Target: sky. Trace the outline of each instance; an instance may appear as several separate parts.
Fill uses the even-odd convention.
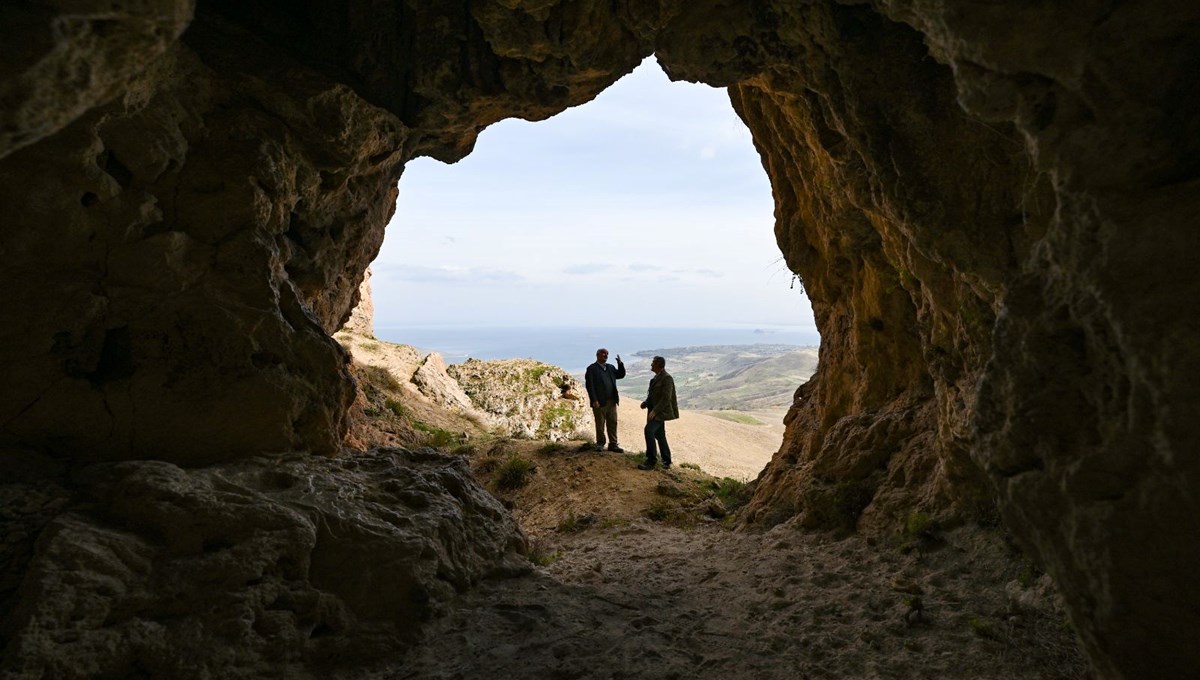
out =
[[[691,83],[671,83],[652,58],[593,100],[542,122],[508,119],[483,130],[471,155],[452,165],[421,157],[409,163],[400,181],[397,209],[372,270],[376,327],[441,325],[666,327],[813,326],[810,304],[791,277],[774,240],[772,191],[748,131],[733,111],[725,90]]]

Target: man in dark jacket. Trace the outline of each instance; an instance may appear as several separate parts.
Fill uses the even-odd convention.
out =
[[[655,356],[651,363],[651,369],[655,376],[650,380],[647,400],[641,403],[641,408],[649,409],[647,421],[644,430],[646,445],[646,461],[637,467],[643,470],[651,470],[655,468],[657,455],[656,448],[660,450],[663,470],[671,469],[671,454],[665,432],[665,421],[677,419],[679,415],[675,386],[672,376],[665,371],[665,359],[661,356]]]
[[[619,398],[616,381],[625,377],[626,371],[620,356],[616,356],[617,367],[607,364],[608,350],[600,347],[596,353],[597,360],[585,370],[585,385],[594,415],[596,431],[596,451],[604,450],[606,440],[605,431],[607,429],[608,450],[620,453],[625,452],[618,444],[617,421],[617,413]]]

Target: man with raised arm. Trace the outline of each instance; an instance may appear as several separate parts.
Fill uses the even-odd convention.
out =
[[[618,442],[617,422],[619,398],[616,381],[625,377],[626,371],[620,356],[616,356],[616,368],[607,363],[608,349],[601,348],[596,351],[596,362],[587,367],[585,374],[585,385],[594,415],[596,431],[596,451],[604,451],[606,439],[605,432],[607,428],[608,451],[624,453]]]

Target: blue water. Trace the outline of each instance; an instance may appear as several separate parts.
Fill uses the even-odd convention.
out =
[[[636,352],[657,349],[706,345],[736,345],[759,344],[818,346],[820,339],[815,329],[799,327],[723,328],[580,328],[414,326],[410,327],[377,327],[374,332],[380,340],[411,345],[426,351],[437,351],[450,363],[462,362],[468,358],[487,359],[531,358],[578,373],[595,360],[595,350],[603,346],[610,351],[610,363],[619,353],[626,362],[635,365],[649,360],[633,357]]]

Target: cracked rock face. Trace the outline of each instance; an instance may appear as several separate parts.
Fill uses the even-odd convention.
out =
[[[586,394],[577,380],[561,369],[530,359],[493,360],[487,361],[469,359],[462,363],[441,367],[468,400],[469,406],[480,411],[488,423],[508,436],[555,441],[567,441],[582,434],[585,429],[585,402],[576,395]]]
[[[528,569],[524,540],[498,501],[476,484],[462,459],[393,448],[339,461],[307,456],[256,458],[190,471],[165,462],[135,461],[99,465],[77,470],[69,482],[75,498],[44,526],[4,629],[8,640],[5,670],[17,677],[127,677],[138,673],[154,677],[258,677],[301,674],[323,666],[361,665],[410,643],[421,621],[434,614],[441,602],[488,575],[517,573]]]
[[[0,256],[6,299],[0,331],[0,443],[45,452],[61,463],[152,458],[190,467],[283,450],[335,451],[354,392],[344,353],[327,335],[348,318],[363,272],[378,250],[405,161],[420,154],[453,161],[469,152],[480,129],[507,116],[539,120],[587,101],[653,52],[671,76],[725,86],[754,138],[775,193],[777,242],[809,294],[823,339],[818,374],[797,392],[784,445],[760,478],[747,519],[762,526],[794,517],[809,527],[886,532],[916,510],[952,523],[999,513],[1054,577],[1100,674],[1178,676],[1200,665],[1190,632],[1200,629],[1200,596],[1189,586],[1200,563],[1200,489],[1197,321],[1187,302],[1200,298],[1197,169],[1200,156],[1200,5],[1162,0],[1147,3],[839,2],[571,2],[519,0],[384,3],[203,0],[195,4],[30,6],[0,9]]]

